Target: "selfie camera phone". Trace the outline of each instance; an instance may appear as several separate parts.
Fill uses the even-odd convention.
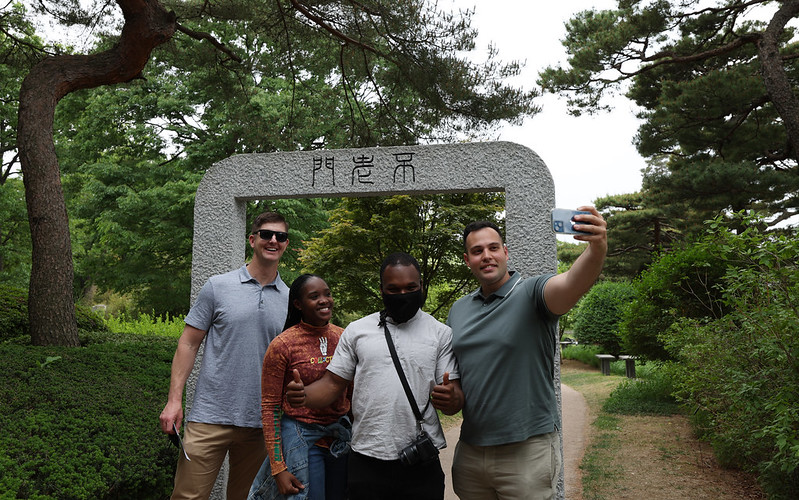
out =
[[[560,234],[592,234],[584,231],[578,231],[574,229],[574,222],[575,224],[574,216],[578,214],[589,214],[592,212],[566,209],[556,209],[558,208],[552,210],[551,214],[552,226],[554,232]],[[588,224],[584,222],[578,222],[581,224]]]

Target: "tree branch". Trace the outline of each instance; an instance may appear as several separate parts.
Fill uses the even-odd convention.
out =
[[[334,27],[328,23],[322,18],[313,13],[304,5],[297,0],[290,0],[291,4],[301,13],[307,18],[336,37],[349,44],[356,46],[373,53],[381,57],[390,58],[385,54],[370,45],[364,43],[354,39]]]
[[[199,32],[188,28],[176,22],[176,30],[181,32],[197,40],[206,40],[219,50],[227,55],[236,62],[241,63],[242,59],[226,46],[210,34],[205,32]]]
[[[655,62],[630,74],[632,76],[641,72],[649,70],[664,64],[675,64],[695,62],[722,55],[729,53],[749,43],[755,43],[763,36],[758,33],[751,33],[742,35],[726,45],[702,52],[685,56],[676,55],[673,51],[663,51],[648,57],[640,58],[643,63],[654,61]]]
[[[295,115],[297,76],[297,70],[294,62],[292,38],[289,33],[289,29],[284,9],[280,2],[275,2],[280,13],[280,21],[283,27],[283,32],[285,36],[289,67],[292,77],[292,91],[289,118],[288,124],[290,133],[290,138],[293,143],[293,126]]]

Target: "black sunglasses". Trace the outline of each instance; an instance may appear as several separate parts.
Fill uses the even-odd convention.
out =
[[[269,230],[267,229],[263,229],[252,232],[252,235],[257,234],[263,239],[269,241],[274,236],[277,242],[283,242],[287,241],[288,237],[288,233],[286,232]]]

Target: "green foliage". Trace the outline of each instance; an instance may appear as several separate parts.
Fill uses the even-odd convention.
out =
[[[6,340],[26,335],[28,331],[27,314],[27,292],[23,289],[7,285],[0,284],[0,341]]]
[[[784,3],[765,0],[746,2],[722,0],[710,10],[705,3],[669,1],[646,2],[619,0],[615,9],[583,11],[575,15],[566,25],[567,34],[563,42],[568,54],[567,65],[547,68],[539,74],[543,89],[567,96],[572,114],[609,109],[604,96],[622,91],[636,104],[642,124],[635,139],[638,150],[650,165],[644,173],[642,194],[654,214],[635,216],[635,219],[667,216],[668,224],[685,235],[697,229],[695,224],[724,212],[753,209],[784,216],[796,213],[799,185],[795,139],[787,130],[795,130],[799,117],[794,106],[798,68],[795,27],[788,23],[794,13],[784,13]],[[771,61],[766,54],[780,54],[780,58]],[[769,222],[775,224],[782,218],[776,217]]]
[[[76,312],[77,322],[79,330],[94,331],[105,331],[106,329],[103,318],[102,316],[91,310],[90,306],[76,305]]]
[[[140,314],[134,318],[129,317],[125,315],[115,316],[109,316],[105,318],[105,324],[109,331],[119,334],[124,334],[165,337],[172,337],[176,338],[180,336],[185,325],[182,316],[178,317],[163,316],[154,316],[146,314]]]
[[[383,259],[394,251],[404,251],[414,256],[420,263],[423,285],[427,300],[424,309],[440,319],[445,318],[450,306],[472,283],[471,273],[463,263],[463,246],[461,236],[466,223],[476,220],[496,220],[504,208],[504,197],[497,193],[471,193],[463,194],[411,196],[402,195],[380,198],[371,197],[343,199],[339,207],[331,212],[329,229],[322,230],[318,237],[311,239],[302,253],[300,260],[307,270],[323,276],[330,285],[335,297],[339,314],[356,313],[361,316],[383,308],[379,293],[379,269]]]
[[[163,499],[171,490],[177,452],[157,426],[158,414],[165,401],[175,340],[152,336],[118,339],[94,333],[92,342],[80,348],[42,347],[0,343],[0,361],[3,383],[0,388],[0,484],[3,498],[21,498],[100,499],[123,498]]]
[[[0,283],[0,343],[7,340],[21,339],[29,341],[28,304],[28,293],[24,289]],[[79,329],[87,331],[101,331],[105,330],[103,319],[86,306],[76,305],[76,315]]]
[[[4,183],[0,181],[0,283],[5,283],[22,287],[27,287],[30,268],[31,242],[26,208],[23,182],[20,178],[10,177]]]
[[[599,359],[595,356],[602,353],[602,348],[597,345],[572,345],[563,347],[561,352],[564,359],[573,359],[594,367],[599,368],[600,364]]]
[[[621,352],[620,323],[624,306],[636,297],[635,290],[630,283],[606,281],[598,283],[582,298],[574,324],[574,331],[575,337],[581,344],[596,344],[600,346],[603,353],[617,355]]]
[[[659,253],[670,248],[673,244],[684,236],[672,224],[681,219],[670,216],[667,204],[655,204],[646,191],[632,194],[609,196],[595,200],[595,206],[603,215],[607,222],[608,233],[613,236],[608,241],[608,254],[603,270],[603,275],[609,278],[620,278],[633,279],[646,268]]]
[[[575,243],[558,240],[556,242],[557,246],[558,274],[568,270],[574,262],[585,249],[588,245],[585,243]]]
[[[139,310],[183,315],[189,307],[194,195],[201,176],[180,163],[166,167],[160,151],[165,145],[156,128],[148,125],[152,117],[154,89],[146,86],[154,84],[134,85],[127,93],[104,89],[75,93],[64,99],[58,109],[56,120],[63,128],[57,135],[57,147],[63,170],[65,195],[72,218],[71,228],[77,283],[80,289],[95,285],[103,289],[131,294]]]
[[[113,316],[122,316],[120,315],[132,316],[136,316],[136,309],[135,304],[131,296],[113,291],[100,291],[90,288],[88,292],[84,294],[82,301],[88,304],[105,306],[102,312],[104,317]]]
[[[17,120],[19,108],[19,93],[22,81],[36,60],[35,53],[43,48],[42,40],[36,36],[34,26],[27,17],[27,10],[21,2],[12,1],[4,3],[0,16],[0,189],[10,178],[12,173],[18,166],[18,155],[16,154]],[[0,222],[0,252],[5,245],[4,238],[9,229],[1,226],[5,225]],[[0,200],[0,213],[4,210]],[[0,261],[0,273],[4,269]],[[10,223],[14,219],[8,219]]]
[[[678,397],[690,408],[697,408],[696,423],[723,462],[758,473],[763,489],[773,498],[790,498],[799,488],[799,391],[799,287],[799,237],[777,236],[759,231],[761,220],[754,218],[743,218],[741,225],[746,228],[738,234],[727,231],[718,219],[711,226],[712,232],[696,245],[697,252],[724,257],[716,290],[724,307],[721,314],[678,318],[663,337],[669,351],[679,360]]]
[[[671,359],[660,338],[678,318],[693,318],[718,317],[724,313],[725,307],[717,286],[723,275],[726,263],[726,255],[722,248],[715,249],[706,246],[684,245],[668,253],[663,254],[633,283],[638,295],[625,310],[620,327],[623,348],[627,353],[652,360],[666,360]]]
[[[639,371],[636,379],[625,379],[615,388],[604,402],[602,408],[604,412],[629,415],[670,415],[679,412],[679,407],[673,394],[676,388],[673,376],[669,370],[661,367],[653,370],[648,370],[645,376]]]
[[[173,49],[155,54],[165,65],[180,68],[178,94],[195,92],[215,94],[215,99],[202,101],[202,121],[214,120],[216,126],[205,127],[201,135],[217,144],[238,147],[238,140],[252,147],[260,143],[282,150],[309,149],[314,142],[322,142],[327,147],[412,144],[423,138],[452,138],[457,132],[482,131],[498,120],[514,120],[537,111],[532,101],[538,92],[524,92],[505,83],[520,71],[519,63],[500,63],[492,51],[484,63],[474,63],[463,56],[474,48],[475,32],[468,12],[446,13],[436,4],[420,0],[403,2],[373,1],[366,7],[345,2],[327,2],[289,6],[270,1],[254,0],[243,5],[229,1],[200,6],[183,2],[169,2],[184,26],[203,32],[209,32],[236,52],[242,61],[238,66],[221,59],[215,47],[176,35]],[[225,109],[230,105],[238,111],[232,115]]]
[[[575,320],[579,314],[579,300],[578,303],[574,306],[566,313],[559,318],[558,327],[559,338],[563,340],[567,338],[573,338],[573,328]]]

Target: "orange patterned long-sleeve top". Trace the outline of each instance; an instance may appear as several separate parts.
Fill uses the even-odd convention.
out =
[[[301,422],[328,425],[333,423],[341,416],[347,414],[350,408],[350,401],[345,394],[327,408],[312,409],[303,407],[297,408],[292,407],[286,402],[284,387],[293,380],[293,370],[297,368],[304,383],[309,384],[322,377],[331,359],[343,331],[340,327],[330,324],[318,328],[302,322],[277,336],[270,344],[265,355],[262,372],[262,417],[265,442],[270,459],[272,476],[287,469],[283,457],[281,443],[280,420],[284,414]]]

